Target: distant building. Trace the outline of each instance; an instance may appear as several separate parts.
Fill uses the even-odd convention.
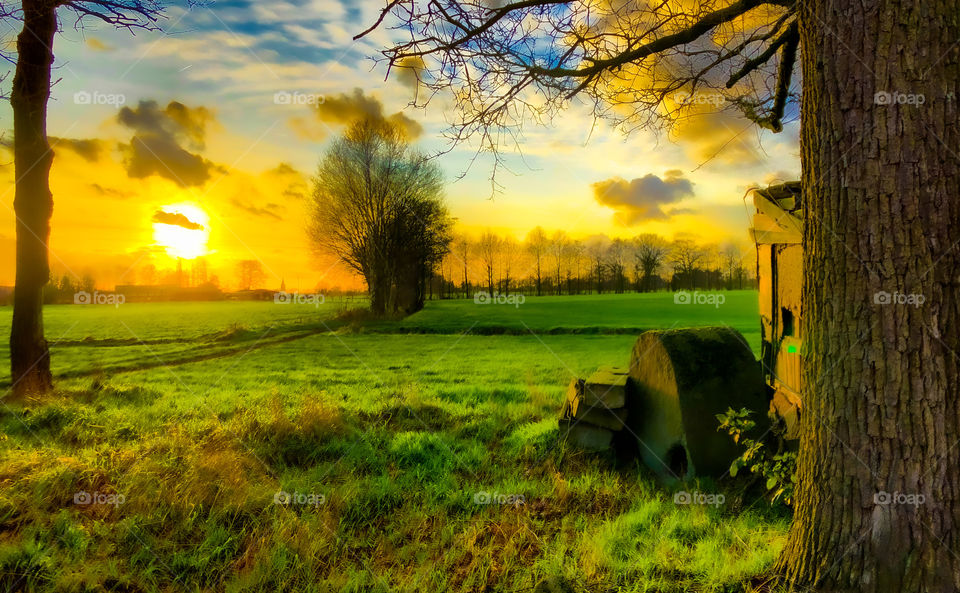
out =
[[[115,292],[123,294],[127,302],[155,302],[178,301],[201,301],[222,300],[225,296],[216,285],[208,284],[192,287],[182,287],[172,284],[166,285],[116,285]]]

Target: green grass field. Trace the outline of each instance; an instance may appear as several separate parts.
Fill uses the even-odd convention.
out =
[[[143,304],[49,307],[45,316],[59,392],[45,400],[0,406],[0,590],[49,591],[743,591],[770,566],[784,539],[787,517],[733,482],[660,485],[634,462],[571,450],[558,440],[556,414],[568,381],[603,364],[626,365],[636,333],[643,329],[727,324],[743,332],[754,351],[758,348],[756,292],[731,292],[723,306],[674,305],[672,294],[528,298],[520,307],[457,301],[430,302],[425,310],[402,321],[349,321],[336,301],[317,307],[255,303]],[[672,493],[679,490],[725,493],[721,506],[675,505]],[[0,309],[0,332],[9,330],[10,309]],[[6,367],[0,383],[10,385]]]

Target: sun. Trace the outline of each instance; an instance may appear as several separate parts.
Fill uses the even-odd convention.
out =
[[[185,259],[194,259],[208,254],[209,226],[209,217],[205,211],[196,204],[188,203],[179,203],[160,207],[154,215],[153,220],[154,241],[165,250],[170,257]]]

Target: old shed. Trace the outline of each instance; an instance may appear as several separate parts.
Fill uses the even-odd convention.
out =
[[[802,409],[802,336],[800,332],[803,255],[802,247],[803,209],[799,182],[790,182],[751,191],[756,211],[751,232],[758,251],[759,308],[762,334],[761,359],[766,383],[772,390],[771,411],[782,419],[785,437],[797,438],[799,415]]]

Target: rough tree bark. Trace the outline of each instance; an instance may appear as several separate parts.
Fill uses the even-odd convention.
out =
[[[23,14],[23,28],[17,39],[18,56],[11,94],[14,123],[14,155],[16,184],[14,204],[16,219],[16,280],[12,326],[10,335],[11,377],[15,397],[48,391],[52,386],[48,345],[44,337],[42,310],[42,291],[49,278],[48,243],[53,202],[49,184],[49,173],[53,157],[46,135],[47,105],[50,93],[53,38],[57,28],[55,0],[24,0],[22,4]]]
[[[823,591],[894,592],[947,592],[960,590],[960,417],[958,357],[960,350],[960,247],[960,141],[956,102],[960,96],[960,14],[955,0],[929,0],[924,2],[817,0],[801,3],[803,91],[801,136],[805,206],[803,315],[806,367],[795,517],[778,569],[795,588]]]

